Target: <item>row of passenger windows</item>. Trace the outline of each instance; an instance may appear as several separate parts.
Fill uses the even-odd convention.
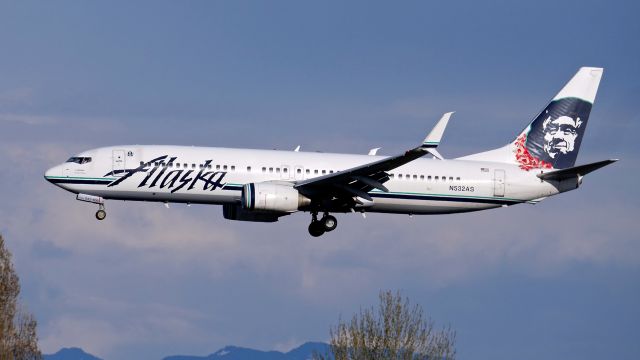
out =
[[[201,169],[207,168],[208,169],[213,169],[214,166],[210,164],[206,165],[204,164],[200,164],[196,165],[195,163],[190,164],[186,163],[177,163],[173,162],[169,163],[161,162],[156,162],[154,163],[149,163],[148,165],[160,166],[165,167],[174,168],[181,169],[179,168],[187,169],[191,168],[192,169],[200,168]],[[235,165],[230,166],[226,165],[215,165],[216,170],[220,170],[229,171],[227,170],[235,171]],[[139,165],[144,166],[145,164],[142,160]],[[250,169],[250,167],[247,168]]]
[[[400,180],[403,179],[409,180],[411,179],[415,180],[438,181],[450,181],[454,181],[454,177],[450,176],[449,177],[445,176],[420,175],[412,174],[414,175],[408,174],[398,174],[397,176],[394,174],[390,174],[390,178],[392,179],[396,178]],[[459,181],[462,179],[459,177],[455,177],[455,181]]]
[[[454,177],[450,176],[440,176],[409,174],[397,174],[390,173],[390,179],[406,180],[437,181],[454,181]],[[206,165],[202,164],[197,165],[194,163],[190,164],[186,163],[173,163],[157,162],[152,165],[181,169],[179,168],[188,169],[206,168],[213,170],[214,166],[210,164]],[[290,171],[288,167],[262,167],[261,169],[262,173],[282,173],[286,174]],[[334,170],[318,169],[305,169],[304,172],[308,175],[322,175],[334,173]],[[215,170],[230,171],[236,171],[236,165],[215,165]],[[297,174],[302,174],[303,170],[302,168],[296,168],[295,170]],[[246,167],[247,172],[251,172],[252,168],[250,165]],[[460,181],[461,177],[455,177],[455,181]],[[142,167],[145,163],[141,161],[140,164]]]

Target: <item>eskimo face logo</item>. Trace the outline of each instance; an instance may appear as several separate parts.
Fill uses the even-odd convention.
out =
[[[592,104],[581,99],[575,98],[564,98],[551,102],[516,139],[513,148],[515,159],[523,170],[542,169],[562,169],[574,166],[589,116]]]
[[[573,116],[561,116],[556,119],[549,117],[543,122],[544,138],[544,151],[550,158],[555,159],[559,154],[564,155],[574,151],[579,128],[581,127],[582,123],[581,119],[576,115]]]

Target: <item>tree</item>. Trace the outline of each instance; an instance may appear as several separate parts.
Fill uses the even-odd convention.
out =
[[[3,237],[0,234],[0,360],[41,360],[42,356],[37,343],[37,332],[36,334],[37,322],[33,316],[20,308],[17,301],[20,291],[19,279],[13,267],[11,260],[11,254],[5,246]]]
[[[403,298],[398,291],[395,295],[390,291],[381,291],[379,295],[380,303],[377,310],[372,308],[365,309],[354,315],[349,323],[343,322],[340,318],[337,326],[330,329],[330,353],[335,360],[434,360],[455,359],[455,332],[449,327],[445,327],[440,330],[435,330],[433,321],[425,316],[422,308],[418,305],[412,306],[407,298]],[[332,357],[316,354],[315,359],[320,360],[328,359]]]

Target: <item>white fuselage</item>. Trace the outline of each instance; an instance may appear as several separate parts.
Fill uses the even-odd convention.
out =
[[[243,184],[276,181],[292,183],[348,169],[385,158],[381,156],[307,152],[175,146],[148,146],[132,145],[101,148],[87,151],[76,156],[91,159],[85,163],[67,162],[49,169],[44,176],[47,180],[73,193],[97,196],[107,199],[212,204],[239,204]],[[389,171],[390,179],[384,184],[390,191],[373,190],[368,193],[374,201],[364,206],[361,211],[414,214],[440,214],[480,210],[533,201],[578,187],[576,180],[571,184],[543,181],[538,178],[535,171],[524,171],[514,164],[466,160],[442,160],[423,158]]]

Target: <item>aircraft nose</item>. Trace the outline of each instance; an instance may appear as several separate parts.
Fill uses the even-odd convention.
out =
[[[50,182],[54,183],[54,179],[61,176],[62,174],[61,168],[59,164],[45,171],[44,176],[45,179]]]

